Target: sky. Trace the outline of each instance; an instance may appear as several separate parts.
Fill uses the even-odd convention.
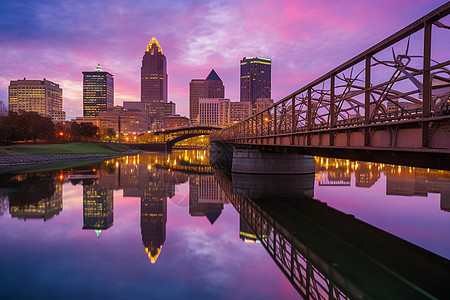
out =
[[[169,86],[169,99],[177,104],[177,113],[189,117],[189,82],[193,79],[204,79],[213,68],[221,78],[225,87],[225,97],[239,102],[240,58],[252,56],[272,58],[272,98],[276,101],[293,92],[445,3],[445,0],[353,0],[319,0],[315,1],[297,0],[213,0],[209,1],[191,0],[154,1],[140,0],[125,1],[115,0],[101,1],[69,0],[62,1],[4,0],[0,2],[0,100],[7,104],[9,81],[20,79],[46,79],[58,83],[63,90],[63,107],[68,120],[82,115],[82,72],[94,70],[98,63],[115,77],[115,105],[122,105],[123,101],[140,101],[140,69],[145,49],[152,37],[157,38],[167,59]]]

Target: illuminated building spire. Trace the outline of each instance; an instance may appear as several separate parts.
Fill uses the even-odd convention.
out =
[[[152,37],[151,41],[150,41],[148,46],[147,44],[146,52],[148,52],[152,49],[152,45],[156,45],[159,53],[163,54],[163,53],[162,49],[157,40],[155,37]]]
[[[93,70],[96,71],[102,72],[103,71],[99,63],[98,62],[98,66]]]
[[[101,234],[101,230],[95,230],[97,236],[98,242]]]
[[[155,250],[152,246],[151,248],[147,247],[146,246],[145,250],[152,264],[154,264],[159,256],[160,253],[162,248],[162,245],[161,245]]]

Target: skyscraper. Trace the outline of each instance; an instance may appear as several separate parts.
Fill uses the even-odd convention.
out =
[[[164,114],[164,103],[167,103],[168,93],[168,79],[166,58],[163,53],[162,49],[157,40],[153,37],[150,42],[142,59],[141,76],[141,101],[145,103],[145,109],[149,114],[149,126],[156,128],[161,128],[163,123],[162,121]]]
[[[41,80],[27,80],[25,77],[23,80],[11,81],[9,88],[9,111],[19,112],[20,110],[37,112],[39,115],[52,118],[53,121],[58,122],[65,121],[65,113],[62,109],[62,90],[59,85],[45,79]]]
[[[114,80],[113,75],[102,70],[102,69],[99,63],[94,71],[83,72],[83,118],[94,118],[98,116],[99,111],[105,111],[114,107]]]
[[[204,79],[195,79],[191,80],[190,85],[190,114],[189,116],[192,124],[199,124],[199,98],[224,98],[224,86],[222,81],[213,68],[208,76]]]
[[[253,107],[256,108],[256,99],[261,98],[271,98],[271,59],[258,57],[245,57],[240,61],[241,71],[240,98],[240,102],[251,102]]]

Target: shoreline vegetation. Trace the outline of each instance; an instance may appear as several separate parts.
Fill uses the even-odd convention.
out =
[[[141,152],[128,148],[126,145],[113,143],[69,143],[65,144],[45,144],[47,145],[25,144],[2,146],[0,148],[0,174],[12,174],[22,172],[30,172],[78,166],[95,162],[100,162],[108,159],[130,155],[135,155]]]

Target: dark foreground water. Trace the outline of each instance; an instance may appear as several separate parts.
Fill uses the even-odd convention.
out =
[[[450,270],[450,172],[362,162],[315,157],[315,174],[287,176],[253,176],[234,174],[209,166],[209,153],[205,151],[176,151],[169,155],[151,153],[111,160],[104,163],[73,169],[5,176],[0,177],[0,299],[297,299],[302,297],[316,299],[339,298],[446,298],[449,294]]]

